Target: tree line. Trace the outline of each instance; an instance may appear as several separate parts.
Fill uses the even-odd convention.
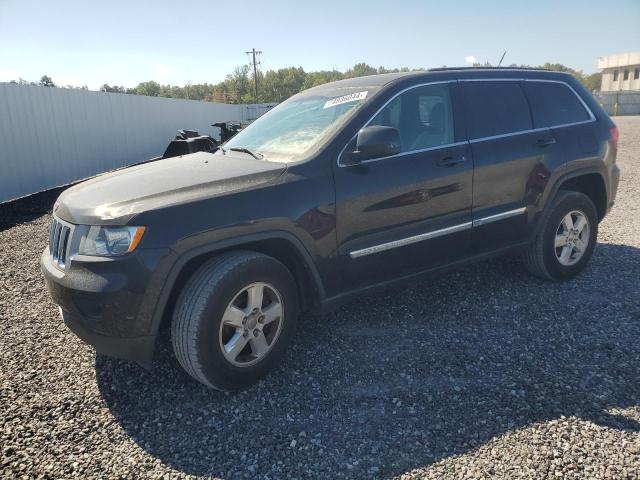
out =
[[[223,81],[214,84],[210,83],[194,84],[188,83],[184,86],[162,85],[154,81],[141,82],[131,89],[123,86],[104,84],[99,91],[129,94],[198,100],[226,103],[278,103],[303,90],[332,81],[382,73],[417,71],[421,71],[425,69],[411,69],[407,68],[389,69],[382,67],[375,68],[365,63],[358,63],[346,71],[326,70],[307,72],[301,67],[291,67],[257,73],[258,87],[257,98],[254,91],[254,79],[253,72],[248,65],[237,66]],[[559,64],[546,63],[538,67],[556,71],[568,72],[573,75],[590,91],[600,90],[601,73],[585,74],[581,71]],[[16,83],[36,84],[48,87],[57,87],[51,77],[44,74],[38,83],[28,82],[22,79]],[[490,67],[489,63],[473,65],[477,66]],[[513,65],[509,67],[530,67],[527,65]],[[70,86],[62,88],[76,88]],[[87,90],[86,86],[80,88]]]
[[[301,67],[293,67],[257,72],[258,93],[256,98],[254,87],[254,77],[253,72],[248,65],[237,66],[223,81],[216,84],[188,84],[183,87],[168,85],[161,85],[154,81],[141,82],[135,88],[127,88],[120,86],[111,86],[106,84],[101,87],[102,91],[164,97],[200,100],[227,103],[278,103],[303,90],[332,81],[382,73],[409,71],[409,68],[395,69],[388,69],[383,67],[375,68],[364,63],[360,63],[345,72],[334,70],[327,70],[307,72]]]

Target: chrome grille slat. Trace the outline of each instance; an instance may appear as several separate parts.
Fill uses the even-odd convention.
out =
[[[54,237],[53,244],[52,243],[53,253],[53,258],[57,263],[58,257],[58,246],[61,229],[62,225],[60,223],[56,222]]]
[[[56,257],[59,263],[62,263],[63,259],[64,236],[65,232],[65,229],[62,225],[60,228],[60,232],[58,236],[57,248],[57,252]]]
[[[54,237],[56,223],[54,219],[51,223],[50,229],[49,242],[49,251],[50,255],[53,255]]]
[[[53,217],[50,233],[49,252],[54,263],[60,268],[64,270],[68,265],[69,250],[73,233],[74,226]]]
[[[61,233],[58,245],[58,262],[63,268],[65,264],[65,257],[67,241],[69,232],[69,228],[65,226],[62,226]]]

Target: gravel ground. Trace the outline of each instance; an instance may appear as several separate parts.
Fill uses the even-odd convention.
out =
[[[572,282],[554,285],[527,276],[516,259],[500,259],[350,303],[332,314],[302,318],[297,340],[284,367],[253,388],[233,395],[206,390],[183,373],[164,342],[151,373],[132,364],[97,356],[62,325],[55,306],[50,302],[39,271],[38,258],[47,241],[50,207],[58,192],[43,194],[0,207],[0,411],[1,473],[7,477],[87,477],[120,478],[197,476],[230,478],[638,478],[640,474],[640,182],[640,117],[617,119],[621,133],[619,160],[623,173],[615,209],[601,225],[598,247],[589,269]]]

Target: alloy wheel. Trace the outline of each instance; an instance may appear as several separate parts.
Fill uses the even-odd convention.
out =
[[[554,245],[556,257],[562,266],[571,266],[577,263],[583,256],[588,246],[589,242],[590,228],[587,216],[582,211],[574,210],[565,215],[558,226],[556,232]]]
[[[275,344],[281,331],[284,318],[284,308],[280,294],[273,285],[262,282],[256,282],[245,287],[236,294],[225,310],[222,321],[220,325],[219,340],[223,355],[231,364],[242,367],[253,365],[265,357]]]

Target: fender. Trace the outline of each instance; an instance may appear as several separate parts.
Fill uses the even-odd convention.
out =
[[[563,173],[558,178],[544,193],[541,202],[542,208],[538,210],[538,214],[535,225],[530,236],[530,240],[533,240],[537,235],[544,224],[544,220],[549,213],[552,202],[552,200],[560,189],[561,185],[569,179],[589,174],[598,174],[602,179],[605,186],[607,198],[609,198],[609,186],[607,182],[606,177],[603,173],[605,170],[604,164],[600,166],[579,167]]]
[[[172,248],[171,252],[166,261],[170,262],[167,274],[162,276],[166,279],[162,285],[152,316],[149,335],[157,335],[167,303],[172,292],[179,274],[188,262],[198,256],[234,247],[240,247],[256,241],[277,239],[286,241],[292,245],[303,260],[307,269],[310,273],[321,304],[326,297],[323,285],[315,264],[310,254],[301,241],[294,234],[281,230],[274,230],[228,238],[202,245],[181,253]]]

